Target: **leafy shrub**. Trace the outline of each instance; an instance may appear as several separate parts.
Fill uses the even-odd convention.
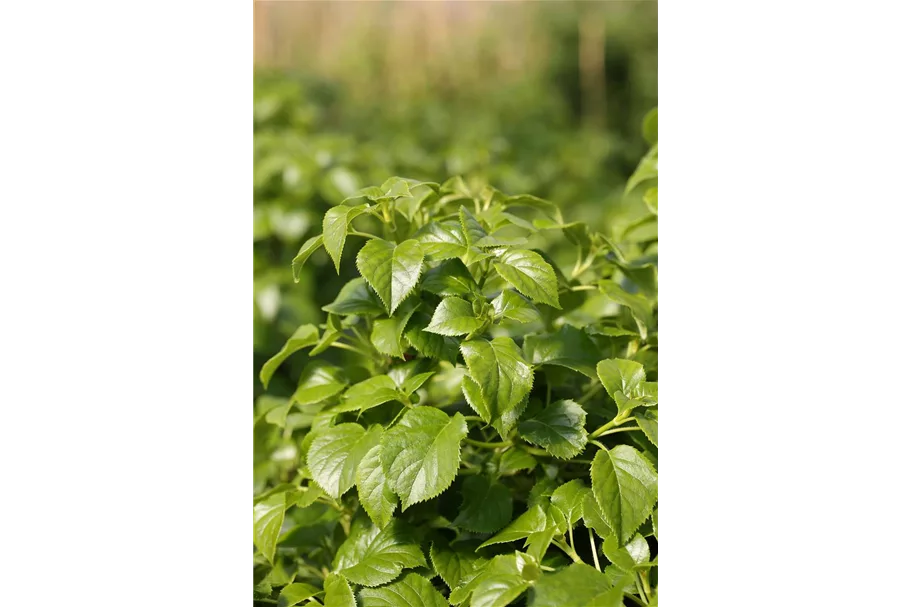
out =
[[[441,184],[397,178],[361,190],[325,212],[321,234],[306,241],[291,264],[295,280],[312,253],[325,249],[338,273],[353,263],[359,275],[345,284],[325,310],[325,324],[303,324],[259,372],[265,388],[284,361],[307,350],[310,358],[291,397],[259,399],[255,428],[280,427],[288,447],[270,485],[254,497],[254,601],[292,605],[310,601],[332,606],[403,606],[586,606],[657,605],[657,237],[646,227],[657,222],[657,114],[647,116],[644,132],[652,147],[630,179],[627,190],[645,189],[644,201],[652,213],[623,232],[621,241],[606,237],[579,222],[566,222],[558,206],[531,195],[508,196],[491,187],[471,187],[458,177]],[[576,261],[565,270],[539,246],[556,238]],[[340,366],[326,357],[336,350],[349,357]]]

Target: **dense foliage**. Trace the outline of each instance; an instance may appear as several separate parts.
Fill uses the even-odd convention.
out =
[[[607,235],[565,218],[566,209],[533,195],[508,195],[476,179],[452,178],[442,184],[394,177],[352,193],[324,213],[321,233],[306,240],[291,261],[290,280],[297,281],[313,255],[327,254],[334,272],[348,276],[318,322],[301,324],[278,352],[261,366],[259,378],[266,389],[278,370],[306,359],[290,397],[260,396],[255,410],[255,441],[268,458],[254,462],[254,603],[290,605],[311,601],[328,606],[465,607],[657,605],[657,111],[645,118],[644,135],[653,146],[631,176],[626,190],[642,192],[643,214]]]

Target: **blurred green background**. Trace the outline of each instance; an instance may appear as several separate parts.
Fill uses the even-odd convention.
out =
[[[641,131],[642,118],[657,104],[657,2],[632,1],[596,2],[290,2],[255,2],[254,145],[254,391],[259,400],[292,393],[304,361],[282,365],[265,397],[255,374],[300,324],[322,322],[321,306],[329,303],[351,275],[337,276],[327,255],[319,250],[306,264],[299,283],[293,283],[290,262],[306,238],[320,232],[323,213],[362,186],[378,184],[393,175],[439,182],[460,174],[471,184],[488,183],[509,194],[530,193],[559,203],[568,221],[584,221],[596,230],[615,236],[648,215],[640,195],[623,196],[625,183],[648,148]],[[255,478],[266,478],[281,461],[257,461]],[[256,442],[281,439],[263,435]]]

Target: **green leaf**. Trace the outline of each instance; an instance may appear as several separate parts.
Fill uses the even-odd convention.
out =
[[[484,326],[485,321],[476,317],[473,311],[471,303],[457,297],[445,297],[437,307],[429,324],[424,330],[433,333],[446,336],[456,336],[470,334]]]
[[[564,222],[559,206],[549,201],[527,194],[524,194],[507,197],[503,202],[507,207],[524,206],[538,210],[552,221],[558,224],[563,224]]]
[[[324,599],[324,607],[357,607],[354,595],[346,579],[341,575],[334,573],[330,573],[326,578],[324,585],[324,589],[326,593]]]
[[[644,395],[644,384],[646,380],[646,375],[643,367],[639,362],[623,359],[607,359],[597,363],[597,374],[608,394],[612,397],[618,392],[628,399],[635,399]]]
[[[425,327],[429,324],[431,317],[423,312],[417,312],[411,319],[404,335],[407,342],[424,357],[440,360],[445,360],[455,364],[458,356],[458,341],[452,337],[446,337],[424,331]]]
[[[652,187],[647,189],[643,196],[643,199],[646,205],[651,212],[656,215],[658,214],[658,191],[657,187]]]
[[[640,567],[649,563],[651,557],[649,547],[647,541],[638,533],[624,546],[620,547],[616,537],[612,534],[606,538],[602,547],[603,552],[611,562],[615,566],[625,571],[631,572]]]
[[[360,592],[362,607],[449,607],[448,601],[433,586],[426,578],[414,573],[406,575],[401,581],[380,588],[370,589],[365,589]]]
[[[506,252],[497,259],[493,265],[502,278],[521,293],[538,303],[544,303],[560,310],[557,279],[553,268],[537,252],[521,249],[514,249]]]
[[[310,352],[310,356],[315,356],[325,351],[343,335],[343,329],[340,317],[334,314],[328,314],[325,330],[319,341]]]
[[[402,500],[403,511],[412,505],[435,497],[444,491],[453,481],[458,471],[460,459],[460,442],[468,433],[467,425],[462,415],[456,412],[451,419],[445,412],[429,407],[417,407],[406,411],[397,424],[383,434],[381,457],[384,471],[394,490]]]
[[[260,371],[260,379],[265,389],[268,388],[268,384],[278,367],[289,357],[296,352],[302,349],[316,344],[319,340],[319,331],[317,327],[311,324],[307,324],[297,328],[278,353],[268,360],[263,366]]]
[[[627,445],[619,445],[607,452],[599,450],[593,462],[591,472],[593,493],[605,520],[620,542],[625,544],[640,526],[650,515],[658,497],[657,474],[651,464],[639,451]]]
[[[531,556],[518,552],[508,555],[499,555],[487,563],[475,576],[451,593],[450,603],[459,604],[470,598],[470,607],[505,607],[527,590],[540,576],[540,570]]]
[[[311,486],[306,488],[299,488],[299,491],[296,493],[297,497],[295,504],[298,508],[305,508],[315,503],[320,496],[324,495],[324,492],[317,486]]]
[[[370,289],[363,278],[355,278],[347,283],[340,291],[334,302],[323,307],[324,311],[342,316],[355,315],[373,315],[384,314],[386,311],[376,293]]]
[[[291,583],[284,587],[279,596],[278,607],[292,607],[301,603],[311,597],[322,592],[320,589],[305,583]]]
[[[461,490],[462,500],[460,511],[453,524],[473,532],[484,533],[493,533],[504,527],[512,519],[512,499],[509,489],[502,483],[484,476],[470,476],[463,482]]]
[[[431,545],[430,558],[435,570],[452,591],[467,579],[469,575],[484,565],[488,561],[476,554],[474,550],[464,545],[457,546],[447,545],[442,542],[435,542]]]
[[[333,569],[355,584],[372,587],[388,583],[397,577],[403,569],[426,566],[426,561],[420,548],[403,522],[395,519],[387,526],[382,529],[372,524],[369,519],[359,518],[353,523],[348,537],[339,548],[333,564]]]
[[[583,563],[575,563],[555,573],[544,573],[535,585],[532,597],[529,603],[529,607],[550,607],[559,605],[561,607],[585,607],[596,595],[612,590],[612,585],[607,577],[591,566]]]
[[[599,282],[599,289],[610,299],[623,306],[627,307],[636,322],[641,338],[646,340],[648,327],[651,321],[652,311],[651,305],[646,298],[641,295],[628,293],[621,286],[614,282],[608,280]]]
[[[380,319],[375,320],[371,334],[371,342],[380,353],[399,358],[404,358],[402,343],[402,335],[406,326],[412,315],[417,309],[419,305],[417,298],[410,298],[403,303],[390,318]]]
[[[494,536],[481,544],[480,548],[496,544],[510,542],[527,537],[533,533],[543,531],[546,527],[546,515],[543,509],[539,506],[535,505],[530,508],[523,514]]]
[[[488,235],[486,231],[479,222],[466,207],[462,206],[459,211],[460,221],[466,242],[470,246],[482,246],[480,243],[486,239]]]
[[[356,474],[356,481],[359,500],[361,505],[374,523],[381,528],[387,526],[391,520],[398,501],[395,494],[390,487],[382,467],[380,455],[381,445],[375,445],[365,455],[358,466]]]
[[[649,111],[643,119],[642,129],[643,137],[649,144],[654,145],[658,143],[658,108],[656,107]]]
[[[656,407],[651,409],[639,409],[632,413],[639,426],[650,442],[658,447],[658,412]]]
[[[504,437],[515,423],[520,405],[533,387],[533,373],[531,368],[523,359],[521,352],[512,339],[505,337],[497,337],[490,341],[482,339],[475,339],[462,343],[460,348],[469,371],[470,377],[476,385],[476,392],[470,384],[466,392],[466,383],[463,381],[463,389],[469,402],[480,400],[475,408],[486,422],[499,422],[498,432]]]
[[[466,254],[468,247],[459,221],[450,220],[441,222],[432,221],[419,230],[413,237],[422,244],[425,253],[430,260],[439,261],[461,257]]]
[[[402,384],[401,389],[408,395],[410,395],[420,388],[424,383],[436,374],[435,372],[431,371],[432,372],[427,372],[416,375],[405,380]]]
[[[342,369],[323,361],[314,361],[307,366],[301,376],[301,382],[290,399],[297,404],[304,405],[319,403],[343,391],[346,385]]]
[[[521,449],[513,447],[506,450],[502,455],[499,462],[498,473],[499,476],[509,476],[523,470],[533,470],[537,464],[537,460],[527,452]]]
[[[555,489],[551,497],[551,502],[556,510],[562,515],[567,529],[571,529],[583,516],[583,506],[586,495],[590,494],[590,491],[580,479],[575,479],[566,483]]]
[[[589,336],[582,330],[569,325],[564,325],[556,333],[527,336],[523,344],[523,348],[526,358],[534,365],[558,365],[574,370],[592,378],[596,378],[596,366],[601,357],[601,353],[599,349]]]
[[[381,426],[374,426],[368,431],[357,423],[343,423],[320,432],[310,445],[307,454],[307,464],[315,482],[330,496],[337,499],[355,484],[357,467],[363,457],[373,446],[378,444],[382,433]]]
[[[254,505],[254,544],[267,559],[270,563],[274,563],[274,554],[283,522],[285,510],[290,506],[286,499],[287,492],[282,492],[265,499]]]
[[[491,257],[491,254],[487,253],[477,246],[470,246],[466,239],[460,221],[456,220],[447,220],[439,222],[432,221],[419,230],[414,236],[422,245],[429,260],[436,261],[459,258],[467,267],[478,261]]]
[[[612,537],[616,543],[616,538],[611,529],[592,492],[586,494],[583,500],[583,518],[585,526],[592,529],[603,539],[608,539]]]
[[[401,395],[392,378],[387,375],[373,377],[356,384],[347,390],[343,396],[343,403],[334,410],[341,412],[358,410],[364,411],[390,401],[398,400]]]
[[[340,263],[348,231],[349,223],[367,209],[369,205],[365,204],[353,207],[342,205],[330,208],[323,217],[323,243],[335,266],[337,273],[340,273]]]
[[[461,296],[479,292],[478,285],[461,260],[457,259],[448,259],[426,273],[421,283],[421,289],[441,296]]]
[[[295,283],[299,283],[301,270],[303,266],[312,254],[323,245],[323,235],[318,235],[309,239],[303,244],[298,253],[292,260],[292,275]]]
[[[587,441],[587,434],[585,430],[586,411],[572,400],[562,400],[550,405],[537,415],[518,424],[518,433],[522,438],[547,450],[551,455],[563,459],[569,459],[579,454],[585,448]]]
[[[613,587],[611,590],[599,594],[592,598],[584,607],[625,607],[624,600],[624,583]]]
[[[493,306],[496,318],[507,318],[522,323],[534,322],[540,319],[540,314],[536,308],[520,294],[510,290],[505,290],[491,302]]]
[[[374,239],[366,243],[358,254],[356,262],[359,271],[380,297],[391,315],[413,290],[419,280],[423,264],[424,254],[420,243],[415,240],[407,240],[397,245],[384,240]]]
[[[656,143],[641,160],[633,174],[629,179],[625,191],[627,194],[641,184],[658,178],[658,147]]]

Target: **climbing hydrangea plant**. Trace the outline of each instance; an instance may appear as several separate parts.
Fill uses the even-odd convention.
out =
[[[264,387],[286,359],[310,356],[296,390],[288,399],[269,396],[257,406],[257,423],[281,427],[293,450],[284,476],[254,497],[254,603],[290,606],[309,602],[330,607],[421,607],[590,606],[657,605],[657,235],[657,151],[657,111],[646,118],[644,133],[653,146],[629,181],[629,190],[643,191],[645,214],[609,238],[578,222],[567,222],[556,205],[530,195],[508,196],[490,187],[471,187],[458,177],[441,184],[394,178],[344,200],[325,214],[322,233],[304,243],[291,265],[295,278],[309,257],[323,248],[339,273],[356,267],[357,273],[325,308],[325,324],[301,326],[259,373]],[[559,264],[543,250],[574,254],[575,263]]]

